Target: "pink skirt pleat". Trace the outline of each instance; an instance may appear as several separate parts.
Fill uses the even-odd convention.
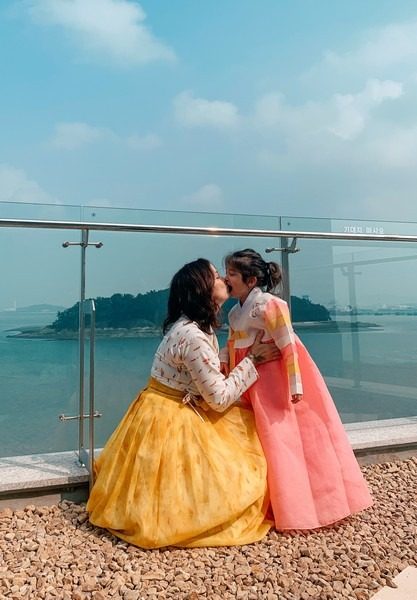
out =
[[[267,460],[269,489],[276,528],[280,530],[297,529],[313,529],[329,525],[369,507],[372,503],[371,496],[330,393],[320,372],[302,342],[297,337],[297,348],[303,386],[303,400],[292,405],[287,374],[283,359],[258,366],[260,378],[246,393],[243,400],[251,404],[255,415],[257,431]],[[236,363],[242,360],[248,349],[236,349]]]

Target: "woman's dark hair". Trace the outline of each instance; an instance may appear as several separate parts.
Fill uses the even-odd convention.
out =
[[[212,296],[215,278],[210,262],[206,259],[200,258],[192,262],[186,264],[173,276],[170,287],[168,302],[168,313],[163,325],[163,331],[165,334],[169,327],[183,315],[196,322],[202,331],[209,333],[213,327],[219,327],[218,316],[219,308],[217,304],[213,301]]]
[[[277,289],[282,280],[282,275],[280,266],[274,262],[266,262],[259,253],[252,249],[249,248],[231,253],[225,257],[225,263],[226,267],[232,268],[242,274],[243,282],[247,282],[250,277],[256,277],[257,282],[256,285],[268,292],[275,291],[277,294]]]

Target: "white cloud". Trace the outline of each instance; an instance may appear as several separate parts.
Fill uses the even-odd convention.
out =
[[[141,136],[135,134],[127,137],[127,142],[128,146],[134,150],[152,150],[161,146],[163,141],[155,134],[149,134]]]
[[[410,61],[414,63],[417,56],[417,20],[413,22],[390,24],[383,27],[370,29],[363,34],[363,40],[355,50],[344,53],[339,53],[328,51],[324,54],[323,64],[328,67],[346,70],[370,68],[376,70],[392,67],[398,64],[403,64]]]
[[[406,128],[398,127],[382,131],[367,142],[363,152],[364,156],[370,156],[377,163],[388,169],[415,169],[417,166],[417,124],[412,127]]]
[[[415,114],[415,104],[417,100],[417,21],[404,24],[396,24],[363,32],[361,40],[345,52],[328,52],[301,80],[306,98],[316,98],[296,105],[279,93],[265,95],[258,100],[252,123],[258,135],[255,163],[259,172],[278,192],[281,208],[286,205],[290,214],[310,214],[343,218],[354,217],[377,219],[416,220],[415,191],[417,184],[417,120]]]
[[[286,210],[292,214],[312,214],[320,216],[398,219],[415,218],[415,195],[413,191],[417,185],[417,120],[413,114],[404,115],[404,101],[396,107],[396,102],[405,96],[402,83],[389,80],[369,79],[361,90],[348,94],[333,94],[322,102],[309,102],[296,106],[288,103],[282,94],[270,94],[258,100],[253,121],[258,134],[255,164],[266,181],[271,180],[279,193],[281,206],[289,205]],[[408,82],[406,100],[412,106],[417,91]],[[390,103],[391,107],[380,110],[381,105]]]
[[[125,145],[134,150],[148,151],[160,147],[162,143],[161,139],[155,134],[150,133],[143,136],[133,134],[125,138],[108,128],[94,126],[81,122],[68,122],[64,123],[59,123],[55,126],[55,130],[50,142],[55,147],[64,150],[74,150],[90,144],[106,141]]]
[[[37,182],[29,178],[23,170],[14,167],[3,163],[0,166],[0,201],[15,202],[38,203],[56,203],[57,201],[45,191],[42,188]]]
[[[257,102],[255,106],[255,121],[258,126],[267,128],[270,127],[275,127],[284,124],[287,116],[288,116],[288,110],[285,104],[285,98],[282,93],[276,92],[278,93],[268,93],[261,97]]]
[[[417,20],[403,23],[395,23],[363,31],[360,39],[345,52],[339,52],[332,50],[326,50],[323,54],[322,58],[303,74],[300,77],[301,82],[311,88],[315,94],[324,92],[328,93],[336,87],[344,91],[353,85],[357,86],[368,79],[393,79],[407,81],[415,74],[417,63]]]
[[[261,176],[278,190],[281,208],[286,205],[290,214],[313,214],[317,216],[360,217],[374,219],[416,219],[415,194],[417,183],[417,120],[415,116],[415,104],[417,100],[417,21],[409,24],[388,26],[377,30],[364,32],[364,40],[344,53],[329,52],[302,80],[307,98],[316,100],[292,104],[280,93],[267,94],[258,100],[251,123],[258,135],[255,163]]]
[[[184,91],[177,96],[174,100],[174,109],[176,118],[178,122],[186,126],[192,127],[199,126],[214,127],[222,129],[227,129],[235,127],[239,121],[239,117],[237,107],[233,104],[229,102],[216,100],[212,101],[201,98],[195,98],[190,91]]]
[[[335,124],[330,127],[330,131],[340,138],[347,140],[352,139],[362,132],[369,117],[371,111],[385,100],[399,98],[403,92],[401,83],[390,81],[381,81],[373,79],[367,82],[363,91],[357,94],[336,94],[333,99],[337,113],[337,119]]]
[[[81,51],[89,56],[114,63],[121,66],[134,66],[146,64],[155,61],[170,61],[175,60],[175,52],[156,38],[145,24],[146,15],[139,3],[128,0],[28,0],[26,4],[30,15],[35,22],[45,25],[60,26],[70,35],[80,47]]]
[[[300,140],[309,136],[327,136],[329,133],[344,140],[351,140],[357,137],[365,128],[372,117],[372,111],[386,100],[397,99],[402,95],[403,91],[401,83],[388,80],[384,81],[374,79],[368,80],[364,88],[356,94],[335,94],[322,102],[308,102],[302,105],[296,106],[288,105],[282,93],[270,93],[260,98],[256,104],[253,122],[259,130],[277,134],[277,132],[288,139],[296,137]]]
[[[104,128],[95,127],[86,123],[78,122],[68,122],[66,123],[59,123],[56,125],[54,134],[51,140],[52,145],[58,148],[68,150],[73,150],[88,144],[94,143],[101,139],[108,137],[112,137],[112,133]]]
[[[192,208],[201,210],[212,211],[214,212],[220,210],[224,207],[224,198],[222,189],[218,185],[211,183],[202,186],[195,192],[183,199],[184,203]]]

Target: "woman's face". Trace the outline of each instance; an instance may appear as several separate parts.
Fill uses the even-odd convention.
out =
[[[242,303],[245,301],[251,290],[254,286],[244,282],[242,276],[242,274],[231,266],[227,266],[226,271],[226,283],[231,296],[238,299]]]
[[[219,274],[216,268],[211,264],[211,269],[213,273],[214,277],[214,281],[212,293],[212,298],[214,302],[220,306],[229,298],[228,290],[226,284],[224,280]]]

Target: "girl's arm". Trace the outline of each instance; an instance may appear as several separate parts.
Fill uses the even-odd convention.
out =
[[[281,352],[285,362],[290,384],[290,392],[293,398],[293,402],[299,401],[303,391],[302,383],[295,340],[295,336],[290,317],[288,306],[286,302],[277,298],[273,298],[266,303],[263,308],[263,317],[266,329]]]

